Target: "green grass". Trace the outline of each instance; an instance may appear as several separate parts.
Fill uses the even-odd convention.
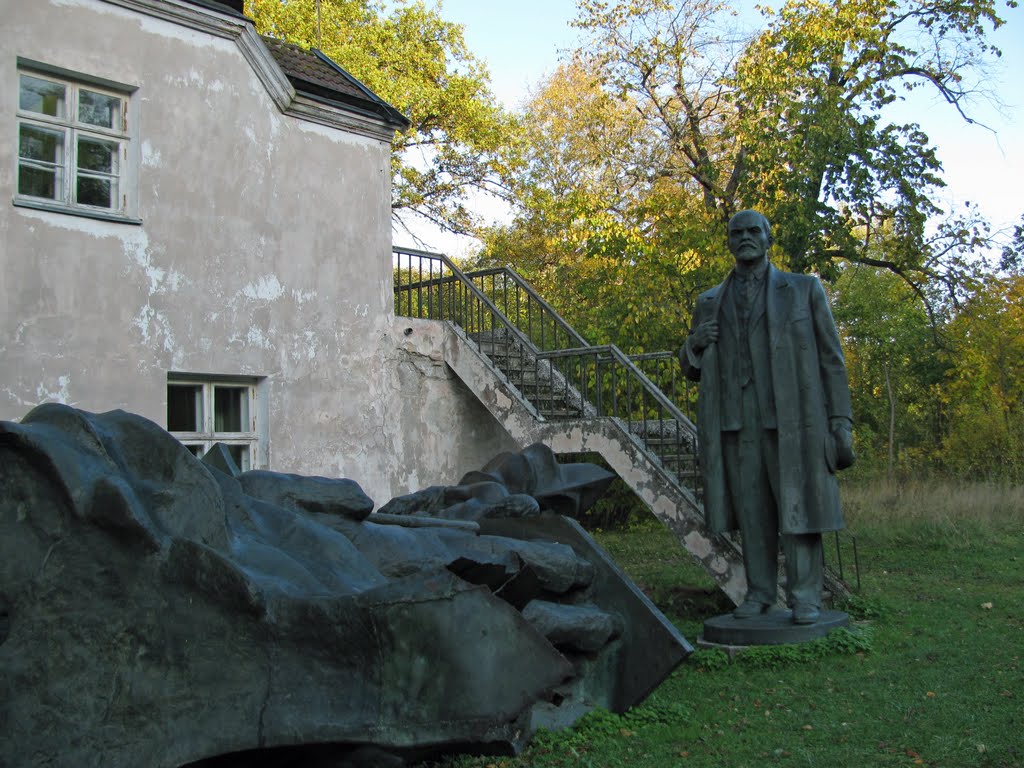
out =
[[[927,766],[959,768],[1024,766],[1024,509],[1011,489],[994,501],[991,492],[943,487],[909,489],[845,489],[849,525],[858,542],[863,587],[846,608],[856,620],[853,631],[805,647],[784,646],[749,652],[731,662],[718,651],[698,651],[639,706],[621,717],[600,710],[584,718],[573,731],[540,734],[526,753],[514,758],[455,757],[441,763],[452,768],[641,768],[777,766]],[[704,618],[724,609],[703,573],[696,570],[666,530],[648,525],[625,533],[598,533],[599,541],[694,643]],[[971,499],[968,506],[957,507],[950,499]]]

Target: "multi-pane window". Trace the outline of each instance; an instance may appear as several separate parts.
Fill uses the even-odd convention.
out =
[[[54,76],[47,73],[21,70],[19,74],[17,199],[23,202],[43,203],[78,211],[122,215],[128,214],[129,200],[128,174],[130,141],[128,119],[128,95],[107,88]]]
[[[259,439],[256,418],[256,384],[224,380],[206,381],[196,379],[174,379],[167,382],[167,429],[195,455],[202,457],[216,442],[224,443],[240,470],[245,471],[259,466]]]

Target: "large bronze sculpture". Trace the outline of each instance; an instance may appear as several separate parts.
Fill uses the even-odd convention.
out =
[[[698,425],[705,489],[704,507],[707,523],[715,533],[740,530],[748,587],[745,599],[732,613],[736,619],[750,619],[768,611],[776,603],[779,541],[785,555],[786,595],[795,624],[814,624],[820,616],[823,574],[822,533],[844,527],[835,472],[853,464],[852,417],[847,376],[839,338],[822,286],[815,277],[782,272],[770,265],[767,254],[772,241],[770,223],[761,213],[747,209],[734,215],[728,223],[728,246],[737,263],[727,279],[698,297],[689,335],[679,354],[686,377],[699,382]]]
[[[221,445],[200,459],[152,421],[120,411],[98,414],[48,402],[16,422],[0,423],[0,765],[84,765],[170,767],[398,765],[448,751],[516,751],[540,728],[566,727],[595,706],[621,713],[644,698],[692,649],[677,630],[574,521],[557,513],[586,510],[615,476],[591,464],[563,464],[542,444],[498,457],[452,486],[436,486],[394,499],[379,513],[354,480],[239,470]]]

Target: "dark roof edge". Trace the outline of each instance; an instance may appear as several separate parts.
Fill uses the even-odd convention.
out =
[[[185,2],[241,19],[246,21],[252,24],[252,19],[244,15],[242,9],[243,5],[242,0],[185,0]]]
[[[400,130],[402,126],[398,125],[389,118],[383,118],[381,110],[374,110],[363,102],[363,106],[354,101],[346,101],[310,90],[298,89],[297,94],[310,101],[338,110],[368,118],[379,124],[385,125],[392,131]]]
[[[386,101],[382,99],[357,79],[320,50],[312,47],[311,52],[326,65],[332,68],[361,92],[369,102],[377,106],[383,116],[387,118],[388,122],[404,130],[411,126],[411,120]]]

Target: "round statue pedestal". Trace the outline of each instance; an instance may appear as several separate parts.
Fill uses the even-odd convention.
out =
[[[720,615],[705,621],[703,635],[700,639],[704,644],[722,646],[745,646],[796,643],[804,642],[824,636],[836,628],[849,626],[849,615],[843,612],[830,610],[822,610],[819,618],[814,624],[793,624],[791,610],[774,608],[768,612],[752,618],[737,619],[730,613]]]

